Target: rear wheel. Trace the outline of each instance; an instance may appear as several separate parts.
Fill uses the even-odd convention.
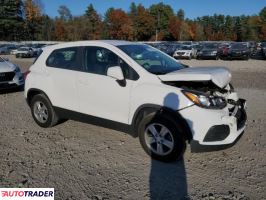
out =
[[[171,118],[165,115],[157,116],[153,113],[147,116],[140,122],[139,129],[139,138],[140,142],[146,153],[155,159],[167,162],[183,158],[182,157],[185,149],[185,141],[181,134],[181,129],[179,129],[177,124],[175,124]]]
[[[58,118],[48,98],[43,94],[38,94],[33,97],[30,103],[31,111],[33,117],[36,123],[40,126],[44,128],[51,127],[57,124],[58,120]]]

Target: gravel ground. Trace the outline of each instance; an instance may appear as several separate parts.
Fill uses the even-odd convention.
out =
[[[240,96],[248,100],[248,126],[243,136],[236,145],[226,150],[206,153],[191,153],[189,145],[182,161],[167,164],[152,160],[144,153],[137,139],[123,133],[87,124],[72,121],[68,121],[53,128],[47,129],[42,129],[35,124],[21,92],[0,93],[0,183],[0,187],[55,187],[56,199],[60,200],[107,199],[203,199],[266,199],[266,157],[266,127],[265,123],[266,117],[266,62],[261,60],[237,61],[208,61],[186,60],[181,62],[194,66],[228,66],[233,74],[233,83]],[[27,70],[33,59],[19,59],[9,56],[11,61],[20,65],[23,71]]]

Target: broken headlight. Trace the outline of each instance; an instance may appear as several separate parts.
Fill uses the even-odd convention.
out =
[[[183,94],[191,101],[197,105],[204,108],[211,109],[222,109],[227,105],[226,100],[225,98],[217,96],[209,95],[207,95],[207,94],[195,91],[191,91],[183,90]]]

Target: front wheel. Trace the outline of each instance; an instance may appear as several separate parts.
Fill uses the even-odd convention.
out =
[[[181,135],[182,133],[178,127],[169,117],[165,116],[157,116],[153,114],[150,114],[144,118],[140,123],[139,128],[139,138],[140,142],[146,153],[152,157],[152,158],[166,162],[173,161],[173,160],[182,159],[186,144],[185,141]]]
[[[37,94],[39,95],[34,96],[31,101],[30,103],[31,111],[33,117],[36,123],[40,126],[44,128],[51,127],[57,124],[58,120],[58,118],[49,100],[46,96],[42,94]]]

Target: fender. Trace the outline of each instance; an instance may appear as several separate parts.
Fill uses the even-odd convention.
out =
[[[143,104],[135,111],[132,122],[132,127],[133,131],[136,135],[133,136],[138,137],[137,133],[137,129],[140,122],[143,117],[151,113],[155,112],[155,113],[160,115],[162,114],[170,116],[176,123],[180,123],[183,128],[182,133],[186,140],[190,141],[192,138],[192,133],[188,125],[186,120],[181,116],[179,112],[171,109],[167,107],[162,106],[153,104]]]
[[[31,100],[34,95],[40,94],[44,94],[50,102],[51,104],[51,102],[47,94],[43,91],[39,89],[33,88],[32,88],[28,90],[26,100],[27,104],[30,105]]]

